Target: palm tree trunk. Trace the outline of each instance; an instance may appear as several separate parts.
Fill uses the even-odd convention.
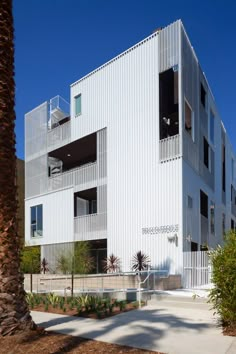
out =
[[[1,0],[0,3],[0,335],[12,334],[16,332],[35,327],[29,312],[28,306],[25,298],[25,294],[23,284],[23,276],[20,271],[20,240],[17,231],[16,167],[15,144],[15,133],[14,135],[15,121],[14,103],[15,97],[14,68],[14,38],[12,8],[12,0]]]

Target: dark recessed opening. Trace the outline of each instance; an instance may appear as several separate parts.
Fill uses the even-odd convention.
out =
[[[159,106],[160,128],[160,139],[164,139],[171,136],[177,135],[179,132],[179,127],[178,104],[178,72],[172,68],[168,70],[159,74]]]

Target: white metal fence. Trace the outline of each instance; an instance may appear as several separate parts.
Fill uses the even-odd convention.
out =
[[[211,283],[211,276],[212,268],[209,257],[208,252],[204,251],[199,251],[195,252],[183,252],[183,286],[186,288],[197,288]]]

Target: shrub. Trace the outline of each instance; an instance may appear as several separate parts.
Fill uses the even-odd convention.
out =
[[[40,246],[25,246],[21,251],[21,258],[20,263],[21,271],[24,273],[32,274],[33,273],[40,273]]]
[[[116,256],[112,253],[111,255],[106,258],[102,261],[103,269],[106,272],[115,273],[113,272],[118,272],[120,271],[120,267],[121,261],[120,263],[120,258]]]
[[[210,292],[209,297],[209,302],[212,302],[213,307],[220,316],[223,325],[231,327],[236,328],[236,232],[230,231],[225,237],[225,242],[223,247],[219,246],[213,251],[209,252],[213,267],[212,280],[214,287]]]
[[[132,270],[135,271],[140,271],[138,272],[148,269],[150,262],[149,256],[145,254],[140,250],[133,256],[132,261]]]

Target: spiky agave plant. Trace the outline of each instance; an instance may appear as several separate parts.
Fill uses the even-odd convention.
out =
[[[106,272],[108,272],[112,273],[120,271],[120,267],[121,263],[120,258],[116,256],[113,253],[110,255],[102,261],[103,266],[103,270]]]
[[[145,254],[140,250],[133,256],[132,261],[132,270],[135,271],[140,271],[138,272],[148,269],[149,263],[150,265],[150,260],[149,256]]]

